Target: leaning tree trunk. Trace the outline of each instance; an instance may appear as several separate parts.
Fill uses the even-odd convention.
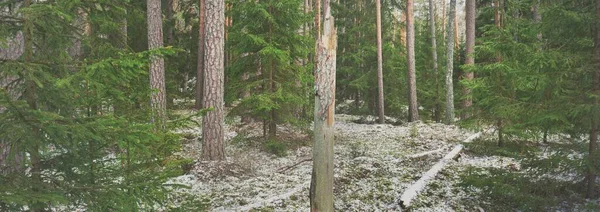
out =
[[[435,107],[434,118],[436,122],[440,122],[440,115],[441,107],[439,95],[439,77],[438,60],[437,49],[436,32],[435,15],[434,11],[435,11],[433,0],[429,0],[429,22],[430,26],[432,57],[433,69],[435,81]]]
[[[446,43],[447,47],[447,51],[446,82],[446,117],[445,124],[452,124],[454,121],[454,105],[453,82],[453,69],[454,63],[453,65],[454,59],[453,57],[454,53],[454,36],[453,38],[454,30],[454,24],[455,10],[456,0],[451,0],[450,2],[448,15]]]
[[[151,102],[153,121],[161,129],[165,127],[166,119],[166,99],[165,76],[164,58],[156,55],[151,57],[150,68],[150,86],[153,91],[151,97]],[[162,20],[161,5],[161,0],[148,0],[147,3],[148,41],[148,47],[150,50],[154,49],[163,48]]]
[[[199,0],[199,9],[198,13],[199,19],[199,27],[198,50],[197,63],[196,84],[195,107],[198,110],[202,108],[204,81],[204,67],[205,45],[205,0]]]
[[[385,123],[384,108],[384,100],[383,77],[383,69],[382,46],[382,37],[381,14],[381,0],[376,0],[376,11],[377,43],[377,68],[378,90],[378,118],[379,116],[378,122],[381,124]]]
[[[406,13],[406,32],[407,34],[406,39],[408,67],[408,78],[409,100],[409,122],[411,122],[419,120],[417,94],[415,63],[414,42],[415,35],[414,30],[414,17],[413,12],[414,0],[407,0]]]
[[[203,137],[202,154],[202,159],[207,160],[222,160],[225,158],[224,151],[224,137],[223,132],[224,110],[224,30],[225,18],[224,11],[225,7],[224,0],[206,0],[205,18],[206,16],[205,45],[206,49],[204,63],[206,65],[205,70],[204,84],[206,88],[203,94],[203,104],[204,108],[213,108],[203,117],[202,128]]]
[[[465,52],[466,56],[465,60],[465,64],[470,66],[474,65],[475,59],[474,53],[475,41],[475,32],[476,4],[475,0],[466,0],[466,43]],[[465,119],[469,118],[470,114],[469,108],[472,106],[471,89],[466,86],[463,90],[463,100],[462,104],[463,108],[463,112],[460,118]],[[464,76],[465,80],[469,81],[473,80],[474,76],[473,72],[467,71]]]
[[[336,60],[337,38],[336,29],[334,25],[334,18],[331,14],[330,4],[330,0],[322,0],[323,4],[323,13],[321,13],[321,0],[318,0],[316,6],[315,30],[317,28],[316,59],[317,66],[314,72],[315,78],[314,138],[313,149],[313,167],[310,191],[310,199],[311,211],[330,212],[334,210],[333,197],[333,170],[334,164],[333,160],[334,126],[335,92]],[[323,18],[323,24],[321,32],[321,18]]]
[[[598,112],[599,102],[598,95],[600,95],[600,27],[600,23],[596,23],[595,30],[595,39],[594,55],[596,62],[596,69],[593,75],[593,92],[595,97],[594,102],[595,110],[597,111],[592,112],[592,120],[590,136],[589,147],[589,155],[590,163],[587,177],[587,188],[586,197],[590,198],[594,197],[594,193],[595,191],[597,174],[599,165],[598,158],[598,141],[599,121]],[[596,13],[597,19],[600,19],[600,1],[597,1],[596,8]]]

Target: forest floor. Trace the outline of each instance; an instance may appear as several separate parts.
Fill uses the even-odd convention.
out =
[[[437,123],[409,123],[397,126],[389,124],[361,124],[355,123],[359,116],[337,114],[336,119],[334,183],[335,207],[337,211],[398,211],[398,199],[402,193],[453,148],[475,132]],[[309,211],[308,193],[312,168],[310,140],[306,133],[290,127],[278,126],[278,143],[266,144],[262,139],[262,123],[257,123],[241,126],[238,120],[228,121],[226,128],[226,150],[227,160],[222,162],[204,162],[196,161],[188,174],[172,179],[170,183],[177,183],[188,185],[190,189],[179,189],[180,192],[203,198],[209,211]],[[480,205],[491,204],[480,197],[485,193],[480,187],[466,186],[462,183],[465,174],[474,172],[487,173],[484,169],[495,168],[512,172],[522,172],[520,161],[512,157],[493,155],[470,154],[466,149],[455,160],[451,160],[445,167],[414,200],[409,209],[413,211],[484,211]],[[199,156],[201,145],[193,138],[185,147],[181,155],[196,160]],[[201,128],[190,128],[179,131],[189,137],[200,138]]]

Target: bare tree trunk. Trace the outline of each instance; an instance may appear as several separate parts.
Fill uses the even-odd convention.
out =
[[[475,45],[475,28],[476,8],[476,4],[475,0],[466,0],[466,46],[465,51],[466,55],[465,62],[466,65],[474,65],[475,63],[474,49]],[[464,87],[463,90],[463,112],[460,118],[465,119],[469,118],[470,114],[469,109],[472,106],[471,89]],[[469,72],[465,72],[464,79],[468,81],[473,80],[474,76],[473,72],[467,71]]]
[[[334,127],[336,60],[337,39],[336,30],[334,23],[334,18],[331,14],[330,5],[330,0],[323,0],[323,13],[321,13],[321,0],[317,0],[315,24],[317,31],[316,56],[315,82],[316,86],[315,100],[313,158],[313,169],[310,190],[310,199],[311,211],[316,212],[331,212],[334,210],[333,197],[333,171],[334,163],[333,161]],[[321,35],[321,16],[323,16],[323,32]]]
[[[415,63],[414,42],[415,35],[414,30],[414,17],[413,12],[414,0],[407,0],[406,13],[406,19],[407,45],[406,43],[407,49],[408,71],[408,78],[409,100],[409,122],[418,121],[419,119],[418,109],[417,92]]]
[[[494,0],[494,5],[495,9],[494,14],[494,18],[495,26],[498,28],[502,28],[503,26],[502,22],[504,10],[503,1],[505,0]],[[496,126],[498,131],[498,145],[499,147],[503,147],[504,145],[503,130],[502,118],[497,118],[496,122],[497,122]],[[498,63],[502,62],[502,56],[498,53],[496,56],[496,62],[499,62]],[[502,81],[501,77],[502,77],[501,73],[499,73],[500,81]]]
[[[435,17],[435,10],[433,0],[429,0],[429,19],[431,39],[433,70],[434,74],[436,91],[435,98],[435,107],[434,118],[436,122],[440,122],[440,115],[441,107],[439,95],[439,71],[438,66],[437,43]]]
[[[202,133],[203,131],[202,159],[207,160],[221,160],[225,159],[224,148],[223,122],[224,120],[224,47],[225,5],[224,0],[207,0],[205,13],[207,22],[206,21],[205,42],[206,52],[204,65],[206,65],[204,83],[207,89],[204,89],[203,98],[203,106],[206,108],[213,108],[203,118]]]
[[[199,27],[198,58],[197,63],[196,84],[195,107],[198,110],[202,108],[203,93],[204,85],[204,66],[205,44],[205,0],[199,0],[199,9],[198,13],[199,19]]]
[[[157,56],[152,56],[150,64],[150,86],[153,91],[151,97],[151,105],[153,113],[153,122],[155,122],[159,128],[164,128],[166,123],[166,96],[165,79],[164,58]],[[161,4],[161,0],[147,0],[148,37],[148,47],[150,50],[164,47],[163,46],[162,21]]]
[[[447,51],[446,82],[446,117],[445,124],[452,124],[454,121],[454,105],[453,82],[453,69],[454,63],[453,65],[454,59],[453,57],[454,53],[454,39],[453,35],[454,31],[454,21],[456,0],[451,0],[450,2],[448,15],[447,34],[446,38],[447,38]]]
[[[376,0],[376,11],[377,43],[377,68],[378,90],[378,115],[379,117],[378,122],[381,124],[385,123],[384,105],[383,70],[382,41],[382,37],[381,14],[381,0]]]
[[[592,112],[592,120],[590,136],[589,147],[589,155],[590,163],[588,173],[586,177],[587,185],[586,198],[593,198],[595,195],[596,181],[599,164],[598,161],[598,142],[599,120],[596,112]],[[600,23],[596,23],[595,30],[595,39],[594,55],[596,62],[596,70],[593,75],[593,92],[595,96],[594,102],[594,106],[597,108],[599,105],[598,95],[600,94]],[[597,19],[600,19],[600,1],[597,1],[596,6],[596,15]]]

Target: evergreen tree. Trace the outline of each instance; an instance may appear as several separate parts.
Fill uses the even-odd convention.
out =
[[[266,0],[262,1],[241,1],[234,4],[232,11],[232,16],[238,19],[232,26],[229,43],[232,52],[236,55],[242,55],[233,60],[228,68],[228,89],[229,101],[242,97],[241,101],[232,111],[232,115],[252,114],[254,117],[262,119],[268,129],[269,138],[273,139],[276,135],[276,125],[282,123],[300,124],[306,121],[307,117],[302,117],[296,112],[309,104],[306,97],[310,94],[312,77],[310,73],[310,65],[302,66],[301,60],[307,58],[310,50],[310,37],[298,32],[311,18],[301,9],[302,0],[287,0],[283,1]],[[251,93],[247,96],[243,96],[242,93]]]

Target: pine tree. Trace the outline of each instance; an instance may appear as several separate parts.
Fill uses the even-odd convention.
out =
[[[416,73],[415,67],[414,48],[414,41],[415,37],[414,28],[414,17],[413,12],[414,0],[408,0],[406,4],[406,21],[407,43],[406,45],[407,49],[408,73],[408,78],[409,102],[409,117],[408,122],[419,121],[419,116],[417,96]]]
[[[159,128],[164,128],[166,121],[166,98],[165,75],[165,71],[164,58],[158,56],[153,56],[149,72],[151,89],[155,91],[152,96],[151,100],[151,104],[154,111],[154,115],[153,122],[155,122]],[[160,0],[148,0],[147,3],[148,43],[148,49],[152,50],[163,47],[162,13]]]
[[[455,16],[456,0],[450,0],[450,3],[448,12],[447,33],[446,37],[447,53],[446,57],[447,61],[446,66],[446,111],[445,124],[452,124],[454,121],[454,105],[453,80],[454,58],[454,20]]]
[[[382,39],[381,8],[381,0],[376,0],[376,11],[377,43],[377,70],[378,92],[378,114],[379,120],[377,121],[381,124],[385,124],[384,101],[384,94],[383,71],[383,62],[382,43]]]
[[[198,110],[202,108],[203,90],[204,88],[203,81],[204,83],[204,71],[205,65],[204,67],[205,44],[205,0],[199,0],[199,10],[198,15],[199,19],[198,26],[199,24],[198,44],[197,61],[196,82],[195,108]]]
[[[466,15],[465,19],[466,23],[466,40],[465,55],[466,53],[465,65],[474,65],[475,63],[474,46],[475,48],[475,32],[476,8],[476,4],[475,0],[466,0]],[[469,116],[470,111],[469,111],[472,104],[472,100],[470,95],[472,91],[467,87],[463,87],[463,101],[462,103],[463,111],[461,114],[461,119],[467,119]],[[467,72],[463,74],[465,75],[464,80],[468,81],[473,80],[474,76],[473,72]]]
[[[225,5],[224,0],[206,0],[205,19],[206,17],[205,46],[206,49],[204,63],[206,65],[204,79],[203,107],[210,109],[203,118],[202,127],[203,142],[202,145],[202,158],[205,160],[221,160],[225,159],[223,126],[224,122],[224,44]]]

